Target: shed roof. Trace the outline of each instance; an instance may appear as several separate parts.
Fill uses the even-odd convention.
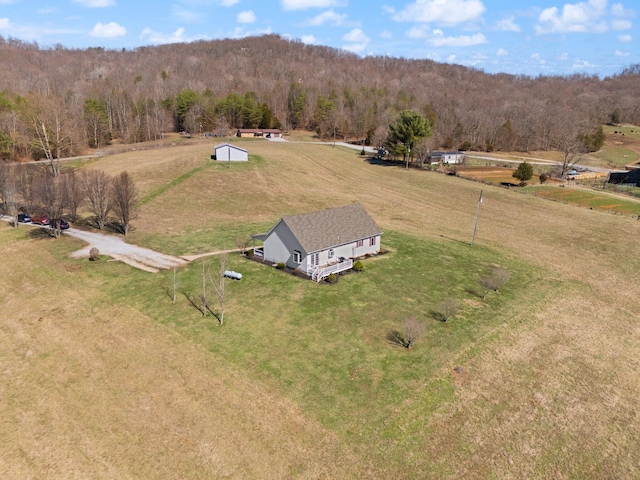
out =
[[[247,150],[237,146],[227,143],[224,143],[214,146],[214,150],[219,150],[217,149],[225,147],[227,146],[234,149],[242,151],[246,153],[247,153]]]
[[[383,232],[361,204],[353,204],[346,206],[326,209],[306,214],[287,216],[283,216],[281,221],[285,223],[296,237],[306,252],[310,253],[356,241],[361,239],[379,235]]]

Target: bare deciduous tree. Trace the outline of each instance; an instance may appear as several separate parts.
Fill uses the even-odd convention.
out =
[[[64,201],[67,213],[68,219],[73,222],[77,221],[78,215],[78,210],[85,198],[85,191],[82,187],[79,175],[74,171],[72,170],[62,175],[62,180],[64,196]]]
[[[217,297],[220,310],[220,314],[218,319],[221,326],[224,322],[226,292],[226,278],[225,274],[227,261],[226,254],[222,254],[220,257],[220,262],[219,269],[215,277],[210,277],[212,285]]]
[[[485,299],[489,291],[498,291],[501,286],[508,281],[510,277],[510,273],[506,270],[502,268],[498,267],[493,269],[492,276],[486,276],[480,277],[479,282],[480,285],[483,289],[483,299]]]
[[[393,344],[401,346],[405,348],[410,349],[417,340],[424,336],[426,329],[425,325],[421,322],[414,318],[406,318],[403,323],[403,331],[393,330],[387,334],[387,340]]]
[[[62,219],[65,205],[65,197],[62,180],[60,176],[56,176],[51,173],[47,173],[37,178],[34,184],[34,192],[41,212],[48,218],[51,223],[51,233],[57,239],[61,233],[59,220]]]
[[[128,172],[124,171],[113,179],[111,193],[111,201],[112,209],[119,221],[122,233],[126,236],[130,228],[130,223],[135,217],[137,213],[136,208],[136,204],[138,197],[137,187]]]
[[[108,216],[111,210],[111,199],[110,190],[112,178],[102,171],[98,170],[89,170],[84,173],[82,180],[83,187],[88,201],[88,208],[94,216],[96,224],[99,229],[103,229]]]
[[[250,244],[252,240],[250,237],[245,237],[239,236],[235,238],[235,246],[239,249],[240,249],[241,254],[244,255],[247,248]]]
[[[0,167],[0,198],[3,203],[3,211],[12,219],[11,221],[12,225],[17,228],[18,224],[17,218],[18,214],[19,192],[19,181],[17,168],[10,165]]]
[[[437,306],[435,311],[436,315],[442,322],[446,322],[458,312],[460,305],[459,300],[448,298],[444,300]]]

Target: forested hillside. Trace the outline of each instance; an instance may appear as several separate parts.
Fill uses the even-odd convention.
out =
[[[410,108],[425,114],[432,126],[431,147],[488,150],[538,150],[566,148],[566,143],[596,133],[601,123],[640,123],[640,65],[631,66],[611,78],[581,75],[566,77],[490,75],[474,69],[430,61],[382,57],[362,57],[332,48],[307,45],[272,35],[234,40],[206,41],[122,50],[49,48],[0,37],[0,159],[59,158],[106,145],[115,139],[128,143],[157,139],[166,131],[187,131],[194,134],[209,131],[224,132],[232,128],[270,127],[310,129],[322,137],[364,141],[379,145],[386,139],[388,122],[397,111]]]

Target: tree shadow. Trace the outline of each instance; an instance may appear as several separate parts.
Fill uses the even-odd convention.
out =
[[[387,333],[386,338],[391,345],[406,348],[408,348],[407,342],[402,333],[397,330],[392,330]]]
[[[430,317],[440,322],[445,323],[447,322],[447,318],[442,313],[435,310],[431,310],[428,312]]]
[[[473,296],[477,297],[481,299],[484,299],[485,297],[482,292],[479,292],[478,290],[471,288],[467,288],[466,287],[465,292]]]

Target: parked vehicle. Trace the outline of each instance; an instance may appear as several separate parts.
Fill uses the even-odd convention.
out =
[[[29,223],[32,221],[30,215],[25,213],[22,213],[18,214],[18,222],[23,223]]]
[[[49,225],[49,220],[48,218],[43,216],[36,215],[31,217],[31,222],[35,224],[42,225]]]
[[[63,219],[56,219],[50,221],[50,227],[52,228],[56,228],[59,224],[59,229],[61,230],[65,230],[69,228],[69,223]]]

